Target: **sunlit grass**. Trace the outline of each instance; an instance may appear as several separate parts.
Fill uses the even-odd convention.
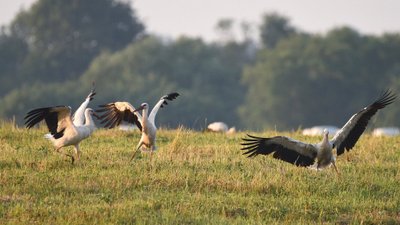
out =
[[[15,127],[12,123],[0,122],[0,224],[63,224],[67,223],[80,224],[130,224],[211,224],[315,224],[320,223],[359,224],[400,223],[400,159],[399,138],[380,138],[364,135],[357,144],[354,150],[338,158],[337,164],[341,174],[337,176],[332,168],[321,171],[317,171],[301,168],[267,157],[246,158],[241,154],[239,142],[245,133],[230,135],[196,132],[184,129],[159,131],[157,140],[158,150],[151,159],[148,154],[138,154],[133,163],[129,160],[140,137],[140,133],[100,129],[90,138],[81,143],[82,159],[75,165],[71,165],[70,160],[54,152],[52,146],[43,136],[47,132],[44,128],[28,130]],[[288,133],[264,132],[255,134],[262,136],[288,135],[303,141],[318,142],[321,137],[304,137],[299,132]],[[66,151],[73,151],[70,146]]]

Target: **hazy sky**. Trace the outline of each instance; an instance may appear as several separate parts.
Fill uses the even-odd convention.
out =
[[[296,27],[308,32],[324,32],[337,26],[348,25],[363,33],[374,34],[381,34],[385,32],[400,32],[400,0],[394,0],[283,0],[135,0],[131,1],[139,16],[146,26],[148,31],[168,36],[175,37],[182,35],[195,36],[200,36],[209,40],[216,37],[215,26],[216,22],[222,18],[232,18],[239,22],[244,20],[250,22],[259,23],[261,16],[264,12],[268,12],[275,11],[290,18],[292,24]],[[4,25],[10,22],[16,13],[22,7],[27,8],[36,0],[2,0],[0,3],[0,24]]]

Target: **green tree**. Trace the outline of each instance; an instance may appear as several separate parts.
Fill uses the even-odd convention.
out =
[[[264,14],[262,19],[262,23],[259,28],[260,30],[260,35],[262,44],[267,48],[274,48],[280,40],[284,39],[296,33],[296,32],[295,28],[290,25],[289,20],[289,19],[276,13],[266,13],[268,14]]]
[[[233,19],[226,18],[224,19],[220,19],[217,23],[215,27],[216,30],[219,34],[224,42],[230,42],[234,40],[235,39],[233,29],[234,22]]]
[[[6,33],[4,29],[0,32],[0,97],[11,91],[13,87],[17,86],[22,80],[20,76],[19,77],[20,66],[24,61],[24,59],[28,51],[28,48],[26,44],[23,40],[13,37]]]
[[[67,81],[69,82],[45,84],[43,83],[23,84],[20,88],[16,88],[9,92],[7,95],[0,99],[0,103],[5,107],[0,107],[0,118],[10,118],[14,117],[19,124],[23,124],[23,118],[30,109],[44,107],[59,105],[67,105],[71,106],[73,110],[76,110],[83,101],[91,89],[91,83],[86,83],[81,80]],[[92,102],[91,107],[95,107]]]
[[[125,50],[112,54],[105,54],[95,60],[83,77],[86,81],[95,80],[101,90],[109,90],[102,94],[104,101],[127,100],[138,106],[143,100],[153,105],[166,92],[177,91],[182,95],[177,101],[173,103],[174,107],[166,107],[158,120],[164,124],[175,127],[180,124],[194,128],[204,128],[205,121],[223,120],[229,124],[237,124],[238,119],[236,110],[236,106],[243,100],[244,87],[239,82],[242,69],[245,63],[244,47],[240,45],[209,45],[198,39],[182,38],[168,44],[164,44],[158,39],[150,37],[127,47]]]
[[[104,50],[114,51],[122,48],[135,39],[135,37],[144,31],[144,27],[135,16],[135,12],[130,6],[128,2],[123,2],[115,0],[73,0],[69,1],[57,0],[39,0],[27,11],[20,12],[10,26],[11,34],[25,41],[29,46],[29,52],[24,63],[22,71],[24,77],[30,81],[40,80],[51,81],[61,81],[79,77],[83,71],[85,71],[91,60]]]
[[[288,129],[315,125],[328,124],[342,126],[350,116],[377,96],[383,90],[390,87],[392,76],[385,72],[394,65],[387,65],[386,61],[394,62],[395,58],[383,52],[384,46],[379,38],[361,35],[357,32],[348,28],[339,28],[331,31],[325,36],[296,35],[281,41],[274,49],[265,49],[260,53],[254,66],[248,68],[244,75],[244,80],[248,87],[248,92],[244,106],[240,110],[242,121],[246,121],[248,127],[262,129],[267,128]]]

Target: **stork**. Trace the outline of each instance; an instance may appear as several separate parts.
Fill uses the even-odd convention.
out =
[[[99,106],[100,108],[96,112],[105,114],[98,116],[102,123],[105,127],[112,128],[119,125],[123,121],[136,125],[142,133],[140,140],[136,147],[136,149],[131,159],[131,162],[140,148],[141,149],[143,145],[148,148],[151,154],[156,150],[156,134],[157,128],[155,124],[155,118],[158,110],[168,104],[167,101],[171,101],[177,98],[179,94],[175,92],[162,96],[161,98],[154,107],[148,116],[149,105],[146,103],[142,103],[140,107],[136,109],[128,102],[115,102]],[[142,116],[138,111],[142,110]]]
[[[307,167],[314,164],[318,170],[333,165],[338,174],[338,171],[335,163],[336,159],[332,151],[335,147],[337,157],[346,151],[350,151],[354,146],[366,128],[370,119],[379,110],[390,104],[395,100],[396,96],[388,90],[381,95],[379,99],[361,110],[352,116],[348,121],[335,135],[330,141],[328,138],[329,133],[326,129],[324,132],[322,142],[315,144],[305,143],[283,136],[277,136],[269,138],[258,137],[250,135],[246,138],[243,137],[242,148],[245,152],[243,154],[253,157],[260,154],[264,155],[268,155],[272,153],[273,158],[279,159],[288,162],[297,166]]]
[[[78,108],[75,112],[72,117],[73,124],[76,126],[81,126],[85,124],[85,111],[90,101],[93,100],[94,96],[95,94],[96,96],[95,88],[95,84],[93,81],[92,85],[92,89],[84,101]],[[53,138],[52,134],[50,133],[46,134],[45,133],[44,137],[50,140]]]
[[[34,109],[28,112],[24,119],[25,119],[25,126],[29,129],[44,119],[45,121],[51,136],[47,138],[53,143],[57,153],[61,153],[60,150],[63,147],[73,145],[74,147],[76,159],[74,155],[66,154],[65,155],[71,158],[73,164],[75,160],[79,160],[81,154],[79,146],[79,143],[83,140],[87,138],[92,134],[95,129],[95,125],[92,118],[92,114],[96,116],[91,108],[86,108],[84,112],[84,117],[85,121],[84,125],[76,125],[72,122],[71,109],[69,106],[56,106],[52,107],[47,107]]]

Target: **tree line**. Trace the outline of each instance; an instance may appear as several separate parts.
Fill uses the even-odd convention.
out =
[[[1,118],[15,118],[20,124],[27,110],[37,107],[66,104],[76,108],[91,89],[92,81],[96,83],[97,95],[90,107],[118,100],[128,101],[137,106],[145,101],[152,105],[164,94],[175,90],[182,95],[171,107],[166,107],[158,119],[161,126],[176,127],[180,125],[196,129],[203,129],[208,122],[221,121],[241,129],[295,129],[308,126],[326,124],[341,126],[349,116],[378,96],[387,87],[400,94],[400,33],[392,33],[379,36],[362,34],[349,27],[334,28],[325,34],[306,33],[291,25],[289,19],[276,13],[268,13],[262,16],[258,30],[259,38],[247,35],[241,40],[226,37],[230,32],[232,20],[221,20],[219,24],[224,37],[220,41],[206,42],[200,38],[181,37],[173,40],[147,33],[144,25],[136,16],[136,12],[128,3],[115,0],[96,0],[96,4],[86,1],[39,0],[30,8],[19,13],[10,24],[2,28],[0,35],[0,114]],[[377,125],[400,125],[399,107],[395,104],[378,115]],[[248,31],[248,26],[243,26],[243,32]]]

